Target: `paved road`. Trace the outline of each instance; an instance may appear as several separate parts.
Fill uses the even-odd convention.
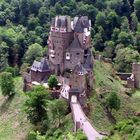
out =
[[[76,119],[73,121],[79,121],[81,125],[81,127],[88,138],[88,140],[94,140],[101,139],[103,136],[98,133],[95,129],[96,128],[93,128],[91,124],[88,120],[84,113],[83,112],[82,108],[81,107],[78,103],[71,103],[71,105],[72,111],[74,116],[72,116]]]

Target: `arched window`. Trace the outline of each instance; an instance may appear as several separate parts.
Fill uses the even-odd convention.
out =
[[[66,60],[70,60],[70,53],[68,51],[66,54]]]

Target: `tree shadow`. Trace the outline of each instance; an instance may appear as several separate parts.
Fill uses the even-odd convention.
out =
[[[13,99],[15,94],[12,95],[5,99],[5,100],[0,107],[0,116],[4,114],[2,113],[5,113],[9,107]]]
[[[105,110],[106,109],[107,116],[109,120],[112,124],[116,124],[116,120],[114,116],[112,114],[110,110],[109,112],[109,110],[106,106]]]

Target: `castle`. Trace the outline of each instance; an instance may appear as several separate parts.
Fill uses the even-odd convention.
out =
[[[94,88],[93,87],[93,56],[90,48],[91,38],[90,33],[91,35],[91,21],[87,18],[89,17],[85,16],[74,17],[73,20],[68,16],[56,16],[56,17],[52,19],[49,36],[47,43],[48,43],[48,52],[46,57],[42,58],[40,62],[35,60],[28,73],[27,72],[23,74],[25,86],[24,84],[24,87],[26,91],[31,86],[33,82],[41,83],[45,83],[51,74],[54,74],[58,76],[58,77],[62,77],[64,79],[59,81],[63,86],[65,89],[64,85],[70,86],[69,87],[69,93],[68,98],[70,99],[71,95],[76,95],[78,99],[80,96],[85,94],[86,90]]]

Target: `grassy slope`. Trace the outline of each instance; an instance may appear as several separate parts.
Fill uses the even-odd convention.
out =
[[[102,95],[109,91],[115,90],[118,94],[121,101],[121,107],[119,111],[113,111],[113,115],[115,118],[117,122],[129,117],[133,116],[135,112],[139,112],[140,110],[140,92],[137,91],[134,95],[135,96],[129,97],[129,96],[125,94],[125,88],[122,86],[121,81],[119,81],[117,77],[113,74],[113,70],[109,64],[101,63],[97,61],[95,64],[94,68],[94,72],[96,81],[95,88],[95,92],[93,96],[90,100],[91,106],[91,110],[90,118],[92,119],[93,123],[98,130],[105,131],[109,131],[109,130],[113,125],[110,120],[107,116],[106,112],[105,112],[101,103],[98,99],[99,98],[99,94],[103,94]]]
[[[31,126],[29,122],[27,121],[25,112],[23,110],[23,105],[26,97],[23,95],[22,90],[22,85],[23,85],[21,77],[17,77],[16,79],[15,77],[15,82],[16,90],[17,94],[12,98],[11,99],[7,99],[7,98],[2,96],[0,90],[0,140],[24,140],[26,136],[26,135],[29,131]]]

